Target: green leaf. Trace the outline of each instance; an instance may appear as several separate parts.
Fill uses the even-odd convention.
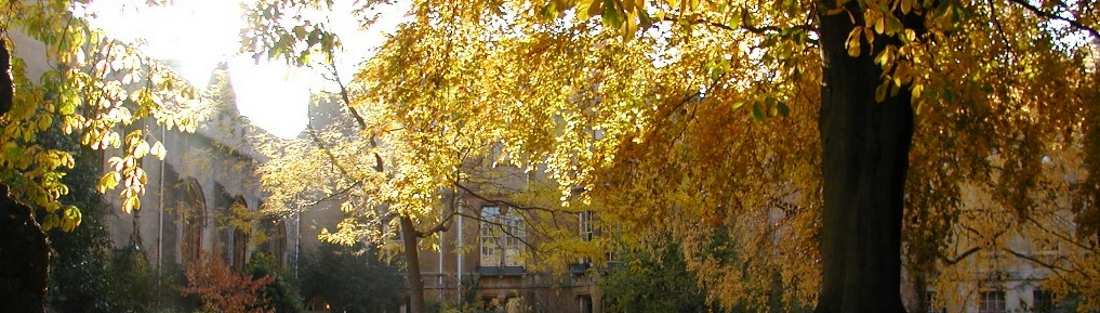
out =
[[[790,110],[789,106],[787,105],[783,102],[778,102],[776,106],[777,109],[779,114],[785,117],[789,116]]]
[[[50,126],[52,123],[52,118],[49,114],[44,114],[39,117],[37,125],[38,126],[38,130],[43,131],[47,130]]]
[[[886,28],[887,34],[895,34],[901,32],[904,28],[904,26],[900,20],[896,17],[892,15],[887,15],[885,18],[887,23]]]
[[[82,215],[80,211],[76,207],[72,206],[67,206],[64,210],[62,214],[61,225],[62,230],[66,232],[70,232],[76,228],[81,223],[82,219]]]
[[[614,0],[604,0],[603,11],[602,18],[605,25],[615,28],[622,28],[623,18],[621,13],[615,6],[612,2]]]
[[[47,231],[53,228],[58,226],[59,222],[58,216],[55,214],[47,214],[40,225],[43,231]]]
[[[755,120],[760,121],[764,119],[765,118],[765,114],[762,107],[759,102],[755,102],[753,105],[752,111],[750,116]]]
[[[303,26],[299,25],[300,26],[295,26],[292,31],[297,39],[300,40],[304,39],[307,35],[307,32]]]

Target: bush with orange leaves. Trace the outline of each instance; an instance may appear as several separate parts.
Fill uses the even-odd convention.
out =
[[[227,267],[221,258],[205,254],[199,259],[187,266],[186,275],[188,286],[180,289],[183,295],[196,295],[200,297],[204,311],[213,312],[238,313],[270,313],[275,311],[262,304],[267,302],[258,291],[275,280],[270,276],[265,276],[255,279],[248,275],[243,275],[236,272]]]

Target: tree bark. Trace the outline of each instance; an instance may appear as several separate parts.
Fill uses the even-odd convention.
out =
[[[5,309],[0,311],[21,312],[44,312],[44,300],[47,289],[47,281],[50,255],[48,242],[35,219],[31,208],[12,199],[8,193],[8,186],[0,183],[0,305]]]
[[[10,312],[44,312],[44,299],[47,289],[47,280],[50,253],[46,235],[35,220],[33,209],[14,200],[9,194],[8,185],[0,184],[0,305]],[[8,112],[13,104],[14,87],[10,71],[10,55],[3,40],[0,40],[0,100],[0,117]]]
[[[821,235],[821,250],[823,262],[823,287],[815,313],[905,312],[900,296],[901,264],[901,221],[903,213],[904,182],[908,166],[908,154],[913,132],[913,115],[910,94],[906,86],[901,87],[897,94],[880,103],[875,101],[875,89],[881,81],[881,68],[873,62],[874,52],[864,40],[860,57],[849,57],[845,44],[848,34],[856,25],[863,25],[863,14],[856,1],[845,3],[851,15],[844,13],[829,15],[824,12],[836,2],[823,0],[819,5],[822,56],[823,60],[822,103],[819,119],[819,129],[823,145],[823,227]],[[893,39],[877,36],[874,47],[880,48]]]
[[[14,86],[10,70],[11,70],[10,52],[6,48],[6,44],[4,40],[0,39],[0,71],[3,71],[0,74],[0,117],[10,110],[13,104]]]
[[[426,311],[424,296],[424,283],[422,278],[419,260],[418,242],[419,238],[413,222],[409,217],[401,216],[400,220],[405,252],[407,276],[409,282],[410,308],[410,313],[425,313]]]

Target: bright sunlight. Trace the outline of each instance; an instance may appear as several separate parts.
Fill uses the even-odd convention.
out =
[[[241,2],[234,0],[195,0],[182,1],[151,8],[142,3],[123,1],[95,1],[89,7],[94,25],[103,29],[112,36],[128,42],[143,42],[142,50],[154,58],[165,60],[176,67],[187,80],[201,88],[209,84],[212,72],[221,62],[227,62],[240,113],[248,118],[256,125],[281,138],[294,138],[304,129],[308,120],[307,111],[311,85],[308,71],[286,67],[283,63],[258,60],[239,53],[240,43],[239,31],[245,24],[242,15]]]

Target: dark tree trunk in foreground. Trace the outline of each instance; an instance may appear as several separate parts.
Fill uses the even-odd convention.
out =
[[[4,312],[44,312],[44,298],[46,293],[49,262],[49,247],[46,237],[35,220],[31,208],[10,198],[7,185],[0,184],[0,306]]]
[[[819,2],[822,58],[823,63],[822,106],[819,118],[819,125],[823,146],[823,188],[824,200],[821,242],[823,265],[823,287],[815,313],[904,312],[900,291],[901,263],[901,235],[904,187],[909,147],[912,140],[913,116],[910,95],[906,87],[881,103],[875,102],[875,89],[881,81],[881,68],[873,62],[874,52],[869,52],[867,41],[862,43],[863,52],[856,58],[848,56],[845,42],[853,26],[848,13],[827,15],[823,12],[835,2],[830,1]],[[846,3],[857,25],[863,25],[862,14],[856,1]],[[879,50],[889,39],[878,35],[874,46]]]
[[[8,186],[0,183],[0,308],[6,312],[44,312],[44,299],[46,291],[49,262],[49,246],[46,237],[35,220],[33,209],[14,200],[8,193]],[[10,56],[2,39],[0,42],[0,102],[0,117],[12,108],[14,88],[10,73]]]
[[[410,307],[408,312],[413,313],[425,313],[424,286],[419,261],[418,245],[417,244],[419,238],[415,226],[410,218],[402,216],[400,220],[403,237],[406,261],[407,263],[406,268],[409,285]]]

